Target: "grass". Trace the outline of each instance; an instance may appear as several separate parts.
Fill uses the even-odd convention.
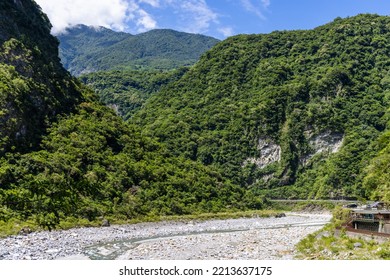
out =
[[[390,260],[390,241],[380,243],[374,240],[368,240],[357,237],[350,237],[346,235],[337,236],[332,233],[328,236],[321,236],[321,231],[309,236],[299,242],[296,248],[298,252],[297,259],[308,259],[331,260]],[[354,245],[359,243],[358,248]]]
[[[0,238],[5,237],[10,235],[14,235],[18,233],[24,228],[28,228],[32,230],[33,231],[37,230],[40,228],[32,221],[22,221],[15,219],[11,219],[6,222],[0,220]]]

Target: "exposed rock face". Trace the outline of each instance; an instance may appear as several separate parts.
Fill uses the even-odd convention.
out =
[[[302,164],[304,165],[315,155],[321,153],[328,153],[326,154],[336,153],[339,151],[342,145],[344,137],[342,134],[338,133],[334,133],[330,131],[327,131],[315,136],[310,136],[309,141],[309,143],[312,148],[313,152],[307,155],[301,159]]]
[[[260,157],[258,158],[249,158],[245,160],[243,164],[244,166],[248,164],[256,164],[259,168],[263,168],[273,163],[278,162],[280,161],[281,157],[281,147],[273,142],[272,140],[265,138],[260,138],[259,141],[257,149],[260,151]]]
[[[311,130],[305,131],[305,136],[310,146],[311,152],[305,155],[300,158],[300,164],[305,166],[316,154],[325,153],[326,155],[338,152],[342,146],[344,135],[339,133],[335,133],[330,131],[326,131],[315,136]],[[268,138],[260,138],[258,144],[257,149],[260,153],[259,157],[248,158],[243,162],[242,167],[244,167],[249,164],[255,164],[259,169],[263,169],[271,164],[280,162],[282,157],[282,153],[281,146],[277,144]],[[264,182],[268,182],[275,177],[275,172],[270,172],[272,173],[263,174],[261,178]]]
[[[335,153],[339,151],[342,145],[343,140],[343,136],[342,134],[334,133],[328,131],[321,134],[310,139],[310,144],[314,147],[315,153],[315,154],[323,152]]]

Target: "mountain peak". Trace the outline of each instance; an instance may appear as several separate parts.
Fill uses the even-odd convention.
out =
[[[94,26],[81,24],[77,24],[77,25],[70,26],[57,35],[59,36],[71,34],[73,36],[80,34],[84,34],[88,36],[95,33],[98,34],[126,34],[131,35],[131,34],[123,32],[117,32],[113,30],[103,26]]]
[[[102,70],[125,69],[159,69],[166,70],[194,64],[203,53],[220,41],[217,39],[203,35],[186,33],[168,29],[157,29],[135,35],[115,31],[102,27],[97,28],[80,25],[66,30],[66,33],[57,35],[60,41],[60,54],[63,65],[74,75],[80,75],[84,73],[94,72]]]

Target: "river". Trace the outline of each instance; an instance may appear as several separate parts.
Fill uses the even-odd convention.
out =
[[[11,236],[0,240],[0,259],[103,259],[164,260],[229,259],[293,259],[295,245],[305,236],[318,230],[328,223],[331,217],[329,214],[317,214],[287,213],[287,217],[277,218],[246,218],[222,220],[144,223],[129,225],[115,225],[103,228],[78,228],[67,230],[36,232],[26,235]]]

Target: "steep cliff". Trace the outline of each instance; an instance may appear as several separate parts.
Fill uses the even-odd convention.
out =
[[[24,151],[36,148],[49,123],[55,119],[58,114],[72,111],[77,103],[81,101],[82,97],[78,87],[78,82],[72,78],[62,67],[58,55],[58,42],[56,38],[50,35],[51,24],[35,2],[26,0],[5,0],[0,3],[0,127],[0,155],[8,151]]]

